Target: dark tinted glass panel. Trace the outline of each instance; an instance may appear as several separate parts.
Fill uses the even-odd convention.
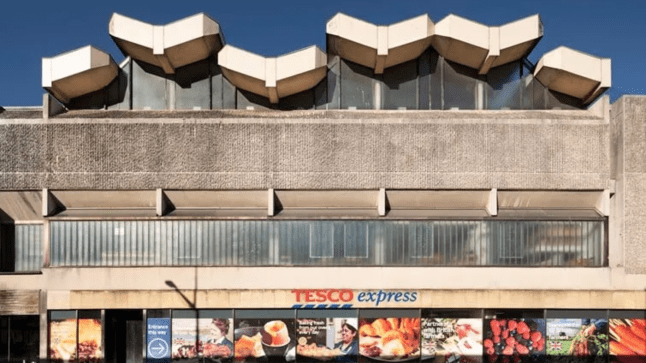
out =
[[[353,107],[357,109],[374,109],[374,90],[375,80],[373,80],[373,70],[369,68],[347,61],[341,59],[341,109],[347,109]]]
[[[444,61],[444,109],[448,110],[453,109],[471,110],[476,109],[476,97],[478,77],[477,70],[448,61]]]
[[[413,60],[405,63],[388,68],[384,72],[383,76],[384,90],[384,109],[394,110],[401,109],[417,109],[418,101],[418,72],[417,61]]]

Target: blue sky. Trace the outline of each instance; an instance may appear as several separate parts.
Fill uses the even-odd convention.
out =
[[[316,2],[307,0],[165,1],[42,1],[10,0],[3,4],[0,19],[0,106],[17,106],[40,105],[44,91],[41,86],[41,58],[52,56],[90,44],[110,53],[117,62],[125,59],[108,35],[108,23],[113,11],[153,24],[164,24],[200,12],[205,12],[219,22],[227,43],[266,56],[275,56],[315,44],[325,50],[325,23],[338,11],[373,23],[386,25],[425,13],[435,22],[452,13],[489,25],[499,25],[537,13],[541,15],[545,31],[544,37],[528,58],[535,63],[541,55],[561,45],[566,46],[598,56],[612,58],[612,88],[609,92],[613,100],[623,94],[646,94],[646,0],[544,0],[538,1],[512,0],[329,0]]]

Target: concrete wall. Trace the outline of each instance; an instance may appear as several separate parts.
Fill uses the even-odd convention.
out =
[[[429,111],[425,112],[351,111],[294,111],[287,113],[232,111],[219,111],[216,118],[149,118],[154,112],[138,112],[101,111],[108,119],[58,117],[50,120],[4,120],[0,127],[0,189],[13,190],[49,188],[58,189],[149,189],[157,187],[175,189],[370,189],[380,188],[403,189],[484,189],[603,190],[610,186],[610,128],[608,120],[590,111]],[[168,113],[160,112],[159,117],[168,117]],[[71,111],[66,117],[76,117]]]
[[[618,214],[623,216],[623,221],[618,221],[619,233],[623,234],[623,253],[626,272],[630,274],[646,274],[646,268],[646,206],[646,142],[646,96],[624,96],[612,105],[612,131],[613,149],[616,153],[616,158],[613,158],[612,169],[617,181],[617,194],[621,200],[616,201],[618,208]]]

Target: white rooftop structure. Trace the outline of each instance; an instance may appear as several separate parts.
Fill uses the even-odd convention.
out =
[[[224,44],[224,40],[221,34],[219,24],[205,14],[201,13],[173,22],[163,26],[152,25],[114,12],[109,24],[109,33],[120,49],[127,55],[135,59],[160,67],[168,74],[175,74],[175,69],[207,58],[220,50]]]
[[[269,98],[272,103],[278,103],[278,99],[312,88],[326,76],[327,68],[327,55],[317,47],[313,46],[277,57],[264,57],[232,46],[227,44],[220,52],[218,56],[218,61],[224,75],[232,84],[241,89]]]
[[[87,46],[58,55],[54,57],[42,59],[42,86],[63,103],[67,103],[73,98],[102,89],[111,83],[118,74],[118,66],[110,55],[92,46]]]

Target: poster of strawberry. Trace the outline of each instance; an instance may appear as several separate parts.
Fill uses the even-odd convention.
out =
[[[421,332],[422,337],[421,342],[423,360],[431,360],[435,363],[477,363],[482,361],[483,347],[483,332],[482,319],[462,318],[464,319],[444,318],[423,318],[421,322],[422,327]]]
[[[545,319],[512,318],[485,319],[485,334],[483,342],[484,352],[487,362],[507,362],[534,361],[539,356],[544,354],[546,342],[545,335]]]
[[[608,349],[608,319],[547,319],[546,325],[547,339],[547,354],[553,356],[557,356],[561,359],[552,359],[552,361],[562,362],[577,361],[584,357],[605,362]]]
[[[625,363],[646,362],[646,319],[609,319],[609,353],[611,362]]]

